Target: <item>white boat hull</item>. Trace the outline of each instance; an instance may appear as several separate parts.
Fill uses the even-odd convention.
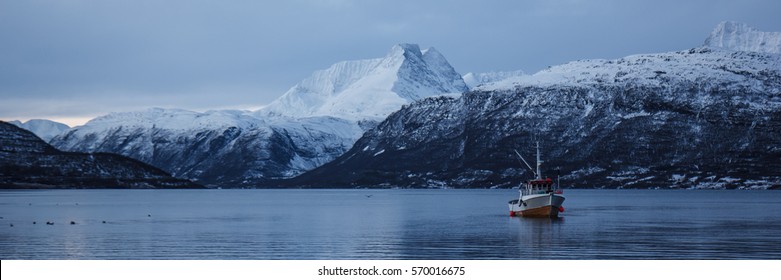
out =
[[[521,197],[521,201],[516,200],[510,201],[509,205],[510,211],[510,216],[537,217],[558,217],[559,212],[563,210],[562,205],[565,199],[562,195],[551,193],[547,194],[542,194],[526,195]]]

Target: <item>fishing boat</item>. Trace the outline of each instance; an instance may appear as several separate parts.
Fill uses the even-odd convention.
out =
[[[516,150],[516,154],[534,174],[536,178],[522,183],[519,189],[519,198],[514,200],[509,201],[510,216],[535,217],[547,217],[554,218],[558,217],[559,213],[564,211],[562,205],[565,199],[562,191],[559,187],[558,183],[554,183],[551,178],[543,178],[540,169],[541,163],[540,156],[539,141],[537,144],[537,157],[536,170],[531,167],[520,154]]]

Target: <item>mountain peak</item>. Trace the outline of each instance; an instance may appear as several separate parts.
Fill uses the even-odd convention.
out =
[[[386,56],[381,58],[339,62],[324,70],[319,70],[290,89],[282,96],[257,113],[262,114],[277,114],[295,117],[330,116],[353,120],[372,119],[381,119],[402,106],[418,99],[433,95],[465,91],[467,88],[460,76],[440,53],[432,48],[422,51],[417,44],[404,43],[393,46]]]
[[[718,24],[711,33],[709,37],[705,40],[704,46],[737,51],[764,52],[767,53],[781,53],[781,32],[766,32],[760,31],[747,24],[733,21],[726,21]]]
[[[447,64],[449,67],[449,64],[444,56],[434,48],[432,47],[429,48],[421,51],[422,57],[427,63],[432,64],[440,65],[443,64]]]
[[[400,44],[394,45],[389,53],[386,57],[388,56],[392,56],[396,54],[410,54],[415,55],[419,57],[423,55],[420,48],[418,44],[406,43],[402,43]]]

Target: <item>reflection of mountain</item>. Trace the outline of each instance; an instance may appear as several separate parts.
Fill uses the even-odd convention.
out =
[[[325,70],[317,71],[267,107],[257,112],[231,111],[211,111],[203,113],[170,109],[153,109],[141,112],[115,113],[94,119],[83,126],[74,128],[50,141],[53,145],[63,150],[90,152],[110,152],[125,155],[159,167],[179,177],[189,178],[205,184],[228,186],[251,185],[270,179],[291,177],[326,163],[347,151],[363,132],[403,105],[420,98],[438,94],[465,91],[466,87],[460,76],[435,49],[421,51],[417,45],[404,44],[396,46],[383,58],[338,63]]]
[[[702,47],[676,52],[630,56],[614,60],[584,60],[553,67],[532,75],[518,75],[481,86],[460,96],[443,96],[424,99],[403,108],[369,131],[346,153],[328,164],[299,176],[285,184],[317,186],[402,186],[509,187],[530,176],[513,157],[514,148],[531,155],[534,141],[542,141],[546,169],[562,168],[566,184],[584,187],[686,187],[719,188],[726,187],[781,188],[781,59],[778,53],[750,52],[757,44],[767,47],[774,33],[757,36],[733,32],[722,24],[711,36],[728,41],[724,48]],[[748,32],[756,32],[745,28],[736,28]],[[721,35],[720,28],[730,35]]]
[[[0,188],[202,188],[186,180],[177,179],[158,169],[138,161],[117,155],[101,153],[91,154],[62,152],[47,144],[32,133],[5,122],[0,122]]]

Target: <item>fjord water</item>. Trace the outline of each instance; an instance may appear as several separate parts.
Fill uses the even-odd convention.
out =
[[[781,191],[689,190],[566,190],[565,211],[559,219],[528,219],[508,216],[507,201],[517,198],[517,190],[23,190],[0,192],[0,259],[781,259]]]

